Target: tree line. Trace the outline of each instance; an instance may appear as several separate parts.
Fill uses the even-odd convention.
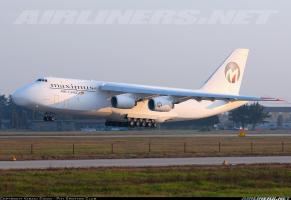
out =
[[[264,110],[266,109],[258,103],[256,102],[257,103],[250,104],[245,105],[234,110],[229,113],[229,120],[235,123],[235,125],[239,125],[240,127],[245,128],[249,125],[251,125],[252,129],[254,130],[258,124],[265,123],[266,123],[266,119],[270,117],[270,114]]]
[[[17,105],[13,103],[11,96],[6,97],[5,95],[0,95],[0,129],[4,120],[8,120],[9,121],[8,128],[17,129],[25,129],[29,128],[29,121],[39,119],[43,118],[42,117],[42,113],[38,112],[28,109],[18,106]]]

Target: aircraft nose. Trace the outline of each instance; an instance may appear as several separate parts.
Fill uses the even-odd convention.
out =
[[[21,106],[27,106],[31,103],[28,95],[27,90],[26,88],[22,88],[17,90],[12,94],[12,100],[16,105]]]

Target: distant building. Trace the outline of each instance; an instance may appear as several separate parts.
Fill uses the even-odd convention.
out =
[[[265,106],[265,111],[270,113],[270,117],[264,121],[266,122],[257,125],[257,129],[291,129],[291,107],[285,106],[280,107],[276,106]],[[235,127],[235,126],[232,121],[229,120],[229,115],[228,113],[224,113],[219,116],[220,122],[219,127],[224,129],[228,129],[239,128],[241,127]]]
[[[4,130],[9,129],[11,125],[11,121],[8,119],[0,119],[0,129]]]
[[[265,107],[265,110],[267,113],[268,111],[271,116],[266,121],[268,122],[264,124],[266,125],[261,125],[262,129],[265,126],[272,129],[272,128],[277,129],[291,129],[291,107]]]

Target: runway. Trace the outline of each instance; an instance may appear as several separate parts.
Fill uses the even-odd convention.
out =
[[[7,169],[42,169],[65,168],[79,168],[114,167],[154,167],[177,166],[183,166],[192,165],[196,166],[211,165],[222,165],[223,162],[226,161],[233,165],[244,164],[291,164],[291,156],[266,156],[262,157],[207,157],[185,158],[155,158],[133,159],[106,159],[84,160],[48,160],[26,161],[0,161],[0,169],[4,170]]]
[[[80,135],[0,135],[0,139],[31,139],[60,138],[185,138],[206,137],[238,137],[238,134],[211,134],[205,133],[207,134],[135,134],[137,135],[131,134],[109,135],[95,135],[97,134],[92,135],[88,134]],[[285,134],[247,134],[247,137],[291,137],[291,133],[287,133]]]
[[[68,131],[60,132],[31,132],[13,131],[15,132],[4,131],[0,132],[0,139],[55,139],[76,139],[83,138],[92,139],[97,138],[106,139],[106,138],[110,139],[139,138],[200,138],[204,137],[206,138],[210,137],[223,138],[231,138],[238,137],[239,131],[237,130],[225,130],[209,131],[203,132],[195,130],[126,130],[124,131],[102,131],[84,132],[80,131],[72,132]],[[257,130],[255,131],[246,131],[246,136],[249,137],[265,138],[274,137],[291,137],[291,131],[282,130]]]

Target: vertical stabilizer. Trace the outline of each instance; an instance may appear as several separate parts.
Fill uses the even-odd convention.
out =
[[[239,94],[240,89],[243,77],[247,59],[249,51],[249,49],[236,49],[225,61],[213,74],[206,82],[204,86],[203,85],[202,90],[206,92],[217,93],[232,94],[236,95]]]

